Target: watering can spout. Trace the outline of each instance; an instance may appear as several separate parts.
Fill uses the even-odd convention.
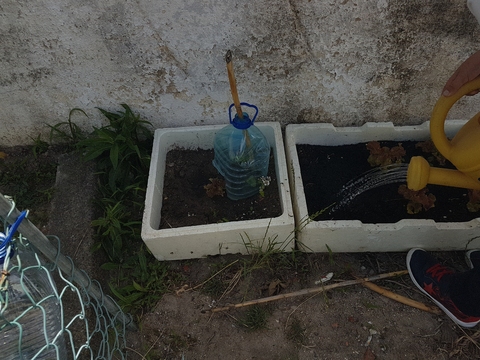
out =
[[[434,107],[430,121],[430,132],[431,138],[438,151],[457,168],[457,170],[443,169],[430,167],[426,160],[420,157],[413,157],[408,168],[407,179],[407,186],[413,190],[419,190],[427,185],[427,183],[448,186],[480,190],[480,113],[477,114],[464,125],[458,132],[451,141],[447,137],[444,130],[445,119],[449,111],[455,102],[465,95],[470,93],[480,88],[480,77],[466,84],[453,95],[449,97],[441,96]]]
[[[407,172],[407,187],[412,190],[417,191],[422,189],[429,184],[446,186],[480,190],[480,182],[457,170],[431,167],[423,157],[419,156],[416,156],[411,158]]]

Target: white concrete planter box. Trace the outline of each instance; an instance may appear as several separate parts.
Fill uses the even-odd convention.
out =
[[[155,257],[159,260],[173,260],[197,258],[213,255],[232,253],[247,254],[247,250],[243,242],[242,237],[256,243],[269,238],[278,243],[285,241],[291,241],[283,250],[290,251],[294,246],[294,221],[283,141],[280,124],[273,122],[255,124],[267,138],[273,152],[282,213],[279,217],[201,225],[166,229],[159,229],[161,214],[163,186],[164,180],[166,156],[169,150],[176,148],[193,149],[213,149],[214,138],[216,133],[226,125],[219,125],[161,129],[156,130],[152,153],[141,234],[143,240]]]
[[[397,141],[422,141],[430,138],[428,122],[418,126],[410,126],[394,127],[392,123],[368,123],[361,127],[354,127],[336,128],[330,124],[312,124],[288,125],[286,129],[286,148],[294,212],[298,229],[297,238],[297,245],[303,251],[324,252],[328,251],[327,246],[334,252],[367,252],[406,251],[413,247],[421,247],[428,250],[462,250],[476,248],[480,248],[480,222],[478,218],[467,222],[436,222],[432,220],[410,219],[405,219],[389,224],[365,224],[356,220],[312,221],[305,225],[305,221],[308,217],[307,204],[303,187],[300,167],[296,148],[296,144],[322,145],[329,146],[353,144],[364,142],[388,140]],[[448,137],[453,137],[465,122],[450,120],[445,123],[445,130]]]

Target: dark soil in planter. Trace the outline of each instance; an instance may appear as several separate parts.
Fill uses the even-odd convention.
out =
[[[416,214],[407,214],[407,200],[397,192],[402,182],[381,186],[367,191],[357,196],[340,209],[333,211],[327,210],[317,216],[314,220],[359,220],[365,223],[394,223],[402,219],[432,219],[438,222],[463,222],[479,217],[480,213],[470,212],[466,205],[469,200],[468,190],[457,188],[432,185],[427,185],[428,192],[436,197],[434,207],[426,211],[423,210]],[[340,200],[338,193],[347,182],[361,175],[373,167],[367,161],[370,154],[366,147],[366,143],[335,146],[297,145],[298,153],[309,216],[327,208]],[[432,155],[424,152],[416,146],[417,142],[405,141],[401,143],[406,152],[403,163],[409,163],[411,157],[419,155],[425,157],[432,166],[441,167]],[[383,141],[380,145],[390,147],[397,146],[399,142]],[[454,168],[448,162],[443,167]]]
[[[214,156],[213,150],[197,150],[175,149],[167,153],[163,192],[160,229],[226,222],[278,217],[282,212],[273,155],[270,156],[268,176],[271,178],[270,185],[264,189],[264,196],[256,195],[246,199],[234,201],[227,198],[226,193],[222,196],[209,197],[204,186],[211,183],[210,179],[223,179],[212,163]]]

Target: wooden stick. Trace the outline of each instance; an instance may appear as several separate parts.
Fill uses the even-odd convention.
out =
[[[386,297],[406,305],[428,312],[438,315],[444,314],[438,307],[434,306],[427,305],[423,303],[410,299],[395,293],[388,290],[375,284],[369,282],[365,282],[361,285]]]
[[[399,276],[407,274],[409,272],[407,270],[403,270],[394,272],[376,275],[368,278],[364,278],[360,279],[343,281],[338,283],[320,287],[311,288],[303,289],[299,291],[291,293],[277,295],[254,300],[248,301],[241,303],[229,305],[221,308],[217,308],[205,310],[201,312],[210,312],[214,313],[243,307],[252,305],[261,304],[282,299],[322,292],[336,288],[365,283],[369,281],[374,281],[391,277]]]
[[[241,107],[239,98],[236,85],[236,82],[233,70],[232,54],[231,50],[228,50],[225,57],[227,68],[227,72],[231,91],[235,108],[238,116],[241,119],[243,119],[243,113]]]

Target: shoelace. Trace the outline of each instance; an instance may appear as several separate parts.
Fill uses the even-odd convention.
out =
[[[444,266],[443,266],[440,264],[435,264],[435,265],[429,268],[426,272],[427,274],[431,274],[432,278],[438,281],[440,281],[443,276],[448,274],[452,274],[454,272],[453,271]]]

